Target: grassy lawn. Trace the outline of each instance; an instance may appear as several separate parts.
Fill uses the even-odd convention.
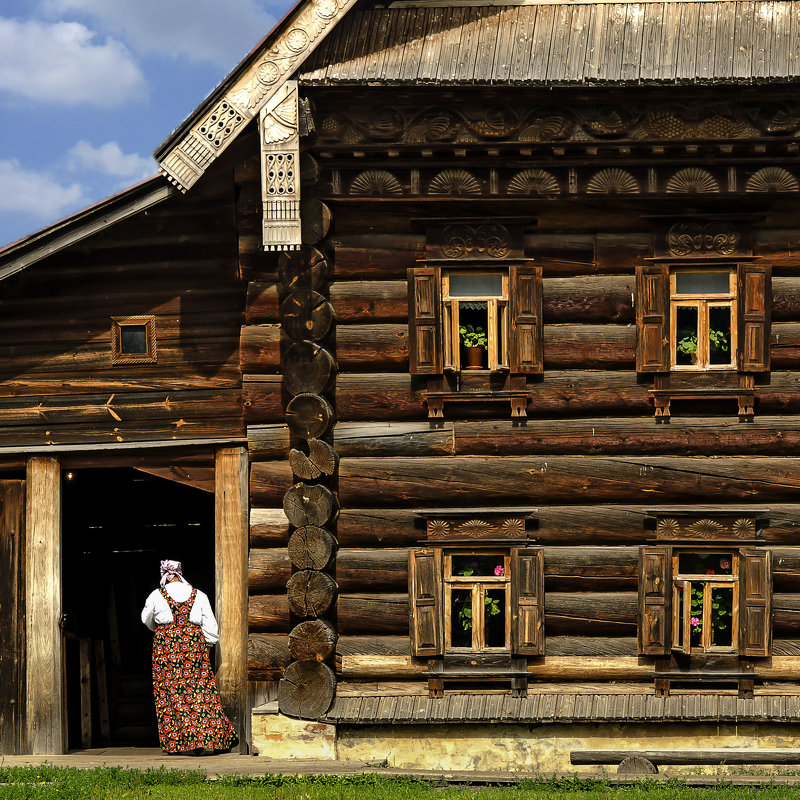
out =
[[[770,787],[743,787],[691,788],[678,782],[664,783],[644,782],[633,786],[613,787],[599,781],[556,780],[526,781],[514,786],[441,786],[415,779],[392,778],[375,775],[303,777],[281,776],[231,777],[209,782],[204,773],[163,769],[143,771],[108,768],[89,770],[67,769],[44,766],[36,768],[0,768],[0,799],[5,800],[35,800],[56,798],[102,800],[161,798],[168,800],[256,800],[401,800],[561,800],[680,800],[687,797],[696,800],[770,800],[800,796],[800,788]]]

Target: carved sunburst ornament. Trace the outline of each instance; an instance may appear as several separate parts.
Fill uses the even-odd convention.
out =
[[[528,169],[518,172],[508,183],[508,194],[525,195],[556,195],[560,193],[560,187],[554,176],[549,171],[538,169]]]
[[[523,536],[525,532],[525,521],[522,519],[515,518],[513,519],[507,519],[502,522],[501,528],[504,534],[508,536]]]
[[[593,176],[588,183],[586,190],[588,194],[634,194],[639,192],[639,185],[637,181],[628,171],[617,168],[612,168],[600,171]]]
[[[755,521],[750,518],[741,518],[734,521],[732,525],[732,531],[735,536],[743,538],[753,537],[755,534]]]
[[[665,189],[666,193],[685,193],[692,194],[715,193],[719,191],[719,185],[716,179],[708,171],[693,167],[680,170],[672,175],[667,182]]]
[[[384,170],[368,170],[359,174],[351,183],[350,190],[350,195],[381,196],[396,196],[402,194],[402,186],[395,176]]]
[[[259,66],[256,72],[256,77],[259,82],[265,85],[270,85],[276,82],[281,74],[278,66],[273,61],[266,61]]]
[[[455,170],[444,170],[436,175],[429,184],[428,193],[434,195],[450,195],[454,196],[475,195],[481,195],[480,183],[472,174],[465,170],[453,169]]]
[[[459,525],[457,528],[458,533],[466,535],[474,535],[479,536],[487,533],[493,531],[494,527],[493,525],[483,520],[469,520]]]
[[[428,535],[432,538],[440,538],[448,535],[450,531],[450,524],[445,520],[430,520],[428,523]]]
[[[309,41],[308,33],[299,28],[294,28],[287,34],[286,43],[289,49],[295,52],[300,52],[308,45]]]
[[[715,520],[708,519],[704,519],[696,522],[689,526],[686,530],[689,535],[695,536],[701,538],[716,538],[724,532],[724,526]]]
[[[671,538],[677,536],[680,531],[680,526],[677,520],[673,518],[666,518],[664,519],[659,519],[657,525],[657,535],[659,536]]]
[[[315,10],[318,15],[324,19],[329,19],[336,15],[338,8],[337,3],[333,0],[317,0],[315,6]]]
[[[746,193],[780,193],[797,192],[799,188],[797,179],[787,170],[779,167],[765,167],[754,173],[746,183]]]

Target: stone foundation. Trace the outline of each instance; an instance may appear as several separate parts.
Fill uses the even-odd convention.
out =
[[[253,709],[251,730],[253,753],[264,757],[278,759],[292,759],[333,760],[337,758],[337,726],[313,721],[293,719],[277,712],[277,703]]]

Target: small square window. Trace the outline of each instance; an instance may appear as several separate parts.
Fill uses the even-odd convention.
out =
[[[151,316],[140,316],[136,317],[112,317],[112,364],[156,363],[157,357],[155,317]]]

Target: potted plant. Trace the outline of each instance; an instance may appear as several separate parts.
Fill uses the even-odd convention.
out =
[[[468,325],[459,326],[459,333],[462,343],[466,350],[466,359],[467,363],[464,369],[480,369],[483,367],[484,357],[488,342],[487,334],[483,328],[479,326]]]
[[[680,353],[690,356],[693,364],[697,364],[697,351],[698,343],[696,331],[679,339],[676,349]],[[711,329],[709,331],[709,342],[712,353],[721,352],[728,352],[728,336],[724,331]]]

